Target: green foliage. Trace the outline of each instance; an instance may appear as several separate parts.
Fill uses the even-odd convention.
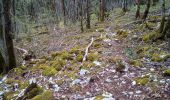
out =
[[[53,94],[52,91],[46,90],[48,91],[45,91],[41,94],[36,96],[32,99],[30,100],[54,100]]]

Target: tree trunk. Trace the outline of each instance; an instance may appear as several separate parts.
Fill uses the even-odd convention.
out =
[[[122,8],[123,12],[127,12],[127,0],[123,0],[122,4]]]
[[[14,52],[13,43],[12,37],[10,33],[11,31],[11,16],[10,12],[11,6],[11,0],[3,0],[4,13],[5,27],[5,35],[6,45],[7,49],[8,57],[9,60],[7,61],[9,61],[7,65],[9,67],[6,67],[6,71],[8,71],[14,68],[15,66],[16,68],[16,63],[15,56]]]
[[[103,22],[104,21],[105,11],[104,13],[105,9],[104,11],[105,7],[104,0],[100,0],[100,21]]]
[[[167,22],[162,33],[162,34],[161,38],[165,38],[165,36],[168,38],[170,38],[170,13],[169,13]]]
[[[65,0],[61,0],[62,6],[63,17],[64,19],[63,18],[64,22],[64,25],[66,25],[66,13],[65,4]]]
[[[159,33],[162,33],[165,25],[165,10],[166,12],[165,5],[165,0],[162,0],[162,17],[160,26],[159,31]]]
[[[142,19],[145,20],[146,20],[146,19],[148,15],[151,3],[151,0],[147,0],[147,7],[146,8]]]
[[[137,0],[136,3],[137,7],[136,16],[135,15],[136,19],[140,18],[140,0]]]
[[[91,25],[90,27],[90,9],[89,11],[90,5],[90,1],[88,0],[86,2],[86,28],[89,29],[90,29]]]
[[[79,0],[78,3],[78,8],[80,9],[79,13],[79,17],[80,21],[81,32],[84,32],[83,23],[83,6],[82,5],[83,1],[81,0]]]

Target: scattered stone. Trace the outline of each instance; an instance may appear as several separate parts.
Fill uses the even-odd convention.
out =
[[[114,96],[110,93],[106,92],[102,94],[103,98],[102,100],[114,100],[116,99],[112,97]]]
[[[154,81],[154,82],[158,81],[157,78],[157,76],[155,75],[150,75],[149,77],[150,81]]]
[[[29,84],[36,83],[36,79],[34,78],[32,78],[29,80]]]
[[[165,82],[165,79],[163,79],[159,81],[161,85],[162,84],[165,84],[166,80]]]
[[[112,80],[108,78],[107,77],[106,82],[111,83],[112,81]]]
[[[139,90],[138,91],[137,89],[136,94],[141,94],[143,92]]]
[[[107,42],[111,42],[111,39],[105,39],[102,41]]]
[[[81,80],[79,79],[75,79],[72,83],[72,85],[79,84],[80,84]]]
[[[60,88],[56,83],[54,86],[54,91],[57,92],[58,92]]]
[[[133,81],[132,84],[132,86],[136,85],[136,81]]]
[[[16,82],[13,86],[13,91],[17,91],[19,87],[19,84],[17,83]]]
[[[97,66],[101,66],[101,62],[97,61],[92,62]]]
[[[79,73],[82,77],[84,75],[91,72],[87,71],[89,70],[81,69]]]
[[[156,70],[154,68],[150,68],[150,71],[153,72]]]

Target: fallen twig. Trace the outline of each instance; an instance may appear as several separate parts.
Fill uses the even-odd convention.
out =
[[[86,61],[89,49],[93,43],[94,41],[94,39],[93,36],[90,43],[86,48],[85,54],[83,58],[83,61]]]

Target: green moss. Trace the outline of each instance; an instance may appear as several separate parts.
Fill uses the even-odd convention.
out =
[[[60,57],[63,59],[72,60],[74,59],[72,54],[68,54],[70,53],[66,51],[64,51],[62,52]]]
[[[52,91],[46,90],[48,91],[46,91],[41,94],[36,96],[32,99],[30,100],[54,100],[53,94]]]
[[[154,40],[155,40],[160,37],[160,33],[156,32],[157,31],[153,31],[150,33],[145,34],[142,36],[142,40],[146,42],[148,42]]]
[[[60,53],[62,52],[52,52],[50,53],[52,58],[54,58],[62,54]]]
[[[102,47],[102,43],[94,43],[93,46],[95,49]]]
[[[109,63],[116,63],[116,62],[121,60],[122,58],[119,56],[112,56],[107,59]]]
[[[3,95],[3,100],[13,100],[14,98],[14,93],[16,92],[11,91],[6,93]]]
[[[61,75],[62,76],[66,76],[72,79],[76,79],[78,71],[74,70],[75,71],[68,71],[66,70],[62,72]]]
[[[100,38],[95,39],[95,42],[99,42],[103,41],[104,38],[98,37]]]
[[[145,85],[149,82],[149,78],[147,77],[138,77],[140,78],[136,78],[135,80],[138,85]]]
[[[19,68],[14,68],[13,70],[16,75],[20,75],[25,71],[23,69]]]
[[[55,68],[58,72],[59,71],[65,66],[66,62],[65,60],[61,59],[56,59],[55,61],[51,61],[49,62],[51,67]]]
[[[29,85],[26,89],[23,96],[18,99],[20,100],[27,99],[31,99],[37,95],[41,94],[43,92],[42,88],[41,88],[35,83],[33,83]]]
[[[99,56],[98,53],[89,53],[87,57],[87,60],[92,61],[98,60]]]
[[[44,67],[42,74],[45,76],[52,76],[56,74],[57,72],[57,71],[54,67],[50,67],[46,66],[47,67]]]
[[[83,55],[82,54],[78,54],[76,58],[76,59],[78,62],[82,62],[83,58]]]
[[[125,30],[118,30],[117,33],[118,37],[122,38],[126,38],[128,35],[130,33]]]
[[[138,59],[139,60],[131,60],[129,63],[135,67],[139,67],[143,66],[142,62]]]
[[[69,52],[69,53],[78,55],[79,54],[81,50],[79,46],[76,46],[72,48]]]
[[[95,97],[95,100],[101,100],[105,98],[101,95],[99,95]]]
[[[164,76],[170,76],[170,69],[167,69],[163,71]]]
[[[160,57],[160,55],[156,53],[155,52],[152,56],[151,60],[154,61],[159,62],[164,61],[164,59]]]
[[[83,69],[89,69],[96,66],[93,62],[83,62],[81,66],[79,66]]]

